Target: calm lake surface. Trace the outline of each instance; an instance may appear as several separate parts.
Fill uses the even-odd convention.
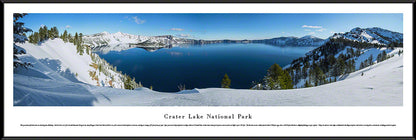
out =
[[[186,45],[170,48],[164,48],[151,52],[141,48],[136,48],[120,51],[111,51],[106,53],[100,52],[96,52],[104,59],[117,68],[117,70],[136,78],[136,82],[141,82],[146,87],[152,86],[153,90],[167,92],[177,92],[179,84],[185,85],[187,89],[200,88],[220,87],[223,76],[226,72],[231,80],[231,88],[242,89],[248,89],[252,85],[252,81],[260,81],[265,75],[268,69],[272,64],[276,63],[283,67],[288,64],[290,64],[292,60],[302,56],[309,51],[317,47],[282,47],[263,44],[216,44],[194,45]]]

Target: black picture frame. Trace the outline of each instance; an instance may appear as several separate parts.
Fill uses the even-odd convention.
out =
[[[327,0],[323,1],[317,0],[239,0],[188,0],[147,0],[61,0],[57,1],[51,0],[2,0],[2,11],[4,11],[4,4],[11,3],[82,3],[80,4],[87,3],[288,3],[292,4],[297,3],[359,3],[408,3],[413,5],[412,11],[414,8],[415,0]],[[114,140],[124,139],[128,140],[133,139],[141,139],[145,140],[162,139],[190,140],[198,139],[202,140],[211,139],[244,139],[242,140],[251,139],[261,140],[270,139],[279,139],[303,140],[307,139],[314,140],[332,140],[337,139],[341,140],[346,139],[376,140],[415,140],[414,131],[414,124],[412,124],[413,132],[413,137],[202,137],[204,136],[198,137],[99,137],[101,136],[93,137],[4,137],[5,126],[3,125],[2,139],[9,140],[50,140],[61,139],[65,140],[80,139],[103,140]],[[3,106],[3,123],[4,125],[4,115],[8,112],[4,112],[4,99],[2,99],[1,103]],[[3,83],[11,81],[4,78],[4,72],[1,76]],[[4,70],[4,56],[3,57],[2,65]],[[2,14],[3,18],[0,19],[4,22],[4,14]],[[2,55],[4,55],[4,49],[5,45],[2,50]],[[413,58],[413,65],[415,64],[414,57]],[[414,103],[412,109],[414,114]],[[414,15],[413,15],[412,19],[414,23]],[[3,45],[5,40],[1,40]],[[414,85],[414,81],[412,79],[412,85]],[[4,93],[4,83],[2,87]],[[4,28],[2,32],[4,36]],[[413,102],[415,98],[413,95]],[[412,117],[412,121],[414,121],[413,116]],[[412,26],[414,30],[414,24]],[[414,37],[414,32],[412,32],[412,33]],[[416,52],[413,50],[413,54]]]

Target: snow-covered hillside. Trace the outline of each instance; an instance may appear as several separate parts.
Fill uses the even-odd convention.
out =
[[[306,53],[305,56],[293,60],[291,64],[285,66],[284,69],[289,70],[294,86],[298,88],[310,86],[315,86],[330,83],[344,78],[344,75],[384,60],[389,57],[388,53],[392,51],[395,47],[400,49],[403,45],[403,34],[383,29],[376,27],[363,29],[357,27],[346,33],[337,33],[325,40],[324,44]]]
[[[257,90],[223,89],[218,88],[198,89],[188,90],[177,93],[165,93],[153,91],[146,88],[138,88],[135,90],[128,90],[94,86],[83,83],[74,82],[56,73],[41,62],[34,61],[36,66],[27,70],[21,67],[17,69],[14,75],[14,105],[32,105],[36,106],[43,105],[53,106],[58,105],[67,105],[71,106],[80,105],[84,106],[89,105],[106,105],[159,106],[241,106],[267,106],[271,105],[294,106],[356,106],[368,105],[385,106],[399,106],[403,104],[403,56],[395,55],[395,56],[382,62],[349,74],[344,80],[315,87],[289,90]],[[397,53],[399,50],[395,50],[390,53]],[[34,57],[26,56],[27,60]]]
[[[124,86],[121,74],[110,70],[104,70],[108,73],[105,73],[97,68],[99,64],[97,64],[99,60],[96,59],[96,64],[92,59],[99,56],[93,53],[80,55],[77,53],[76,46],[71,43],[65,43],[61,38],[55,38],[55,39],[46,41],[40,45],[37,45],[29,43],[21,43],[15,44],[26,50],[27,54],[19,56],[24,62],[29,62],[34,66],[29,68],[28,66],[29,70],[16,69],[14,74],[29,75],[33,74],[33,72],[38,73],[34,76],[46,77],[51,80],[64,81],[69,81],[81,83],[87,83],[92,85],[105,86],[110,86],[116,88],[123,88]],[[94,73],[95,79],[90,75]]]
[[[269,39],[259,40],[254,40],[251,42],[258,43],[264,43],[276,45],[281,46],[319,46],[323,44],[324,42],[324,40],[320,38],[309,35],[303,37],[297,38],[299,37],[281,37]]]
[[[395,32],[380,28],[376,27],[370,28],[360,28],[358,27],[353,29],[349,32],[343,33],[336,33],[328,39],[333,38],[340,38],[352,40],[362,42],[372,43],[375,44],[388,45],[394,42],[399,43],[403,43],[403,34],[401,33]]]

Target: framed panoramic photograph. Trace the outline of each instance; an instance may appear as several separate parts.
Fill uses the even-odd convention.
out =
[[[413,138],[413,7],[412,3],[231,3],[106,3],[99,4],[84,3],[4,3],[4,137],[194,137],[315,137],[380,137]]]

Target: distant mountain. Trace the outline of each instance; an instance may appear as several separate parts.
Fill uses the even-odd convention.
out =
[[[314,36],[309,35],[302,37],[280,37],[268,39],[250,40],[230,40],[226,39],[222,40],[199,40],[183,38],[176,37],[171,35],[157,36],[147,36],[133,35],[119,32],[110,34],[112,33],[105,32],[89,35],[83,37],[84,44],[88,45],[94,50],[121,50],[136,47],[152,50],[162,48],[169,48],[181,44],[202,44],[225,43],[262,43],[275,45],[280,46],[319,46],[323,45],[328,42],[332,39],[343,39],[367,43],[388,46],[386,45],[395,44],[392,46],[402,46],[403,40],[403,34],[376,27],[370,28],[357,28],[359,27],[353,29],[349,32],[343,33],[336,33],[325,40]]]
[[[129,47],[129,45],[133,45],[147,47],[163,47],[176,44],[180,44],[187,43],[188,39],[180,38],[175,37],[170,35],[160,36],[147,36],[133,35],[119,32],[115,33],[101,32],[103,33],[99,33],[91,35],[87,35],[83,37],[84,44],[88,45],[93,49],[115,46],[122,46]]]
[[[93,49],[102,49],[104,48],[109,49],[109,47],[115,49],[114,46],[119,48],[121,47],[125,49],[133,46],[135,47],[152,48],[158,48],[171,47],[172,45],[185,44],[202,44],[225,43],[264,43],[282,46],[317,46],[322,45],[324,40],[317,37],[311,36],[305,36],[300,38],[296,37],[282,37],[269,39],[257,40],[230,40],[226,39],[222,40],[200,40],[181,38],[176,37],[171,35],[157,36],[147,36],[133,35],[119,32],[115,33],[102,32],[97,34],[87,35],[83,37],[84,43],[89,46]]]
[[[323,39],[309,35],[300,38],[296,37],[281,37],[269,39],[257,40],[253,40],[250,42],[257,43],[263,43],[276,45],[281,46],[319,46],[323,44],[324,43],[324,39]]]
[[[349,32],[343,33],[336,33],[332,36],[327,39],[327,40],[332,38],[334,39],[339,38],[369,43],[376,44],[384,45],[388,45],[395,42],[396,43],[403,43],[403,34],[401,33],[391,31],[377,27],[369,28],[360,28],[358,27],[353,29]]]
[[[346,33],[336,33],[324,41],[325,43],[318,47],[308,52],[302,57],[293,60],[291,64],[283,67],[290,72],[293,82],[296,87],[308,87],[305,85],[315,85],[315,86],[329,83],[333,80],[341,80],[350,73],[380,62],[393,56],[400,54],[398,50],[403,51],[401,47],[403,47],[403,34],[376,27],[363,29],[357,27]]]

